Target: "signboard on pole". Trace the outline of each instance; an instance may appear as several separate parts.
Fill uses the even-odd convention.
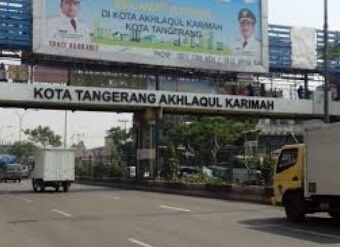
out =
[[[264,72],[268,71],[267,4],[267,0],[173,0],[169,1],[149,0],[42,0],[34,0],[34,27],[33,50],[36,53],[116,62],[173,67],[216,70],[221,71]]]

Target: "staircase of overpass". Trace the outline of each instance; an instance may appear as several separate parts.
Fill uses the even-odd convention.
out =
[[[1,19],[0,28],[0,59],[7,57],[6,51],[10,51],[14,54],[22,52],[32,52],[32,41],[33,31],[32,0],[2,0],[0,3],[0,15]],[[322,49],[324,45],[323,42],[323,32],[320,30],[317,31],[316,47],[317,47],[316,53],[318,54],[317,67],[311,70],[302,69],[293,67],[292,62],[292,48],[291,33],[292,27],[277,25],[269,25],[268,29],[269,45],[269,50],[270,72],[276,73],[299,74],[305,75],[312,74],[318,74],[322,75],[323,71]],[[279,104],[283,104],[287,109],[280,115],[285,115],[289,117],[289,114],[294,113],[295,118],[304,117],[312,118],[314,116],[319,118],[322,114],[322,96],[317,99],[296,101],[284,100]],[[335,78],[339,78],[340,72],[340,61],[333,61],[330,66],[331,73]],[[336,116],[340,116],[340,103],[336,102],[331,102],[331,115]],[[340,38],[340,31],[330,31],[329,34],[330,43],[339,42]],[[297,113],[295,109],[299,109]],[[292,110],[292,107],[297,108]]]

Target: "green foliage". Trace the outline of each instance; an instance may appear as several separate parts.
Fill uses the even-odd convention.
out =
[[[175,178],[177,177],[178,166],[178,162],[177,161],[174,157],[175,157],[175,153],[173,149],[171,148],[167,148],[165,155],[165,161],[162,172],[161,176],[165,178],[167,181],[171,181]]]
[[[120,127],[113,127],[107,131],[107,137],[112,138],[113,141],[115,145],[118,145],[124,142],[130,137],[131,137],[131,130],[130,132],[126,132],[125,130]]]
[[[123,129],[119,127],[113,127],[107,131],[107,138],[109,138],[112,140],[111,153],[113,155],[119,159],[119,160],[123,160],[128,164],[133,164],[134,162],[135,150],[134,137],[135,129],[133,128],[128,131],[126,131]]]
[[[111,177],[116,178],[125,178],[126,176],[126,169],[125,171],[124,167],[115,165],[111,168]]]
[[[10,146],[9,150],[9,154],[15,155],[21,163],[22,162],[31,155],[32,155],[36,152],[37,148],[38,147],[31,142],[15,142],[14,144]]]
[[[334,42],[336,43],[329,44],[328,53],[328,57],[329,61],[339,61],[340,59],[340,43],[338,42]],[[325,58],[323,50],[321,54],[319,57],[324,60]]]
[[[55,132],[48,127],[37,126],[39,127],[35,129],[28,129],[23,132],[28,136],[29,141],[34,143],[42,147],[45,147],[49,145],[56,147],[61,146],[61,136],[54,133]]]
[[[340,44],[338,43],[334,44],[329,47],[329,57],[330,61],[336,61],[340,60]]]
[[[204,160],[204,157],[210,157],[212,156],[216,163],[217,155],[220,149],[222,149],[230,145],[234,145],[239,138],[242,132],[254,128],[257,121],[239,118],[237,119],[228,119],[220,117],[201,117],[189,123],[181,123],[177,124],[172,121],[168,121],[164,120],[161,127],[160,144],[162,146],[169,146],[173,148],[181,146],[185,147],[190,146],[194,151],[197,158]]]

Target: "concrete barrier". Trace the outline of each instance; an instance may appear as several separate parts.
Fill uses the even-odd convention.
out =
[[[258,186],[221,185],[205,184],[189,184],[165,182],[147,181],[141,181],[126,179],[125,180],[109,178],[98,178],[78,177],[77,182],[81,184],[110,187],[115,188],[153,192],[192,196],[209,198],[239,201],[266,204],[271,204],[271,189]]]

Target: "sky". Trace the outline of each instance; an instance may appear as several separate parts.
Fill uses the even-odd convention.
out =
[[[132,123],[132,114],[126,114],[104,113],[82,112],[69,112],[67,124],[68,128],[67,141],[69,145],[80,140],[84,140],[87,148],[97,147],[104,145],[104,137],[107,129],[113,127],[121,126],[123,129],[126,125],[118,120],[130,120],[126,127],[130,127]],[[275,24],[305,27],[310,27],[322,29],[323,25],[323,4],[324,0],[268,0],[269,4],[269,24]],[[23,121],[23,129],[34,128],[40,125],[49,126],[57,133],[63,137],[64,133],[65,113],[62,111],[36,111],[28,110],[24,116]],[[7,141],[18,141],[19,131],[18,127],[19,123],[19,118],[17,114],[23,114],[24,110],[16,109],[0,109],[0,139]],[[329,26],[330,30],[340,30],[340,18],[338,11],[340,8],[340,0],[329,0]],[[23,139],[27,138],[23,136]]]

